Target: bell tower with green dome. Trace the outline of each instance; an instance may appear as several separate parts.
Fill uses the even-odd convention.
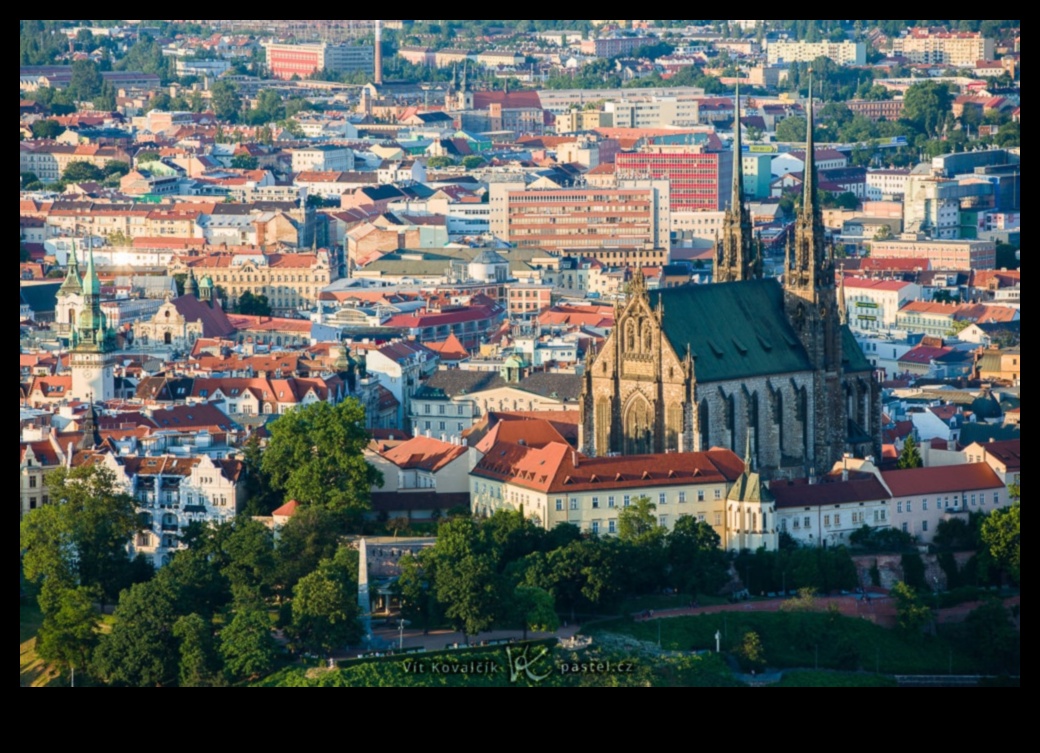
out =
[[[94,401],[105,401],[114,398],[114,384],[113,353],[116,348],[115,333],[109,326],[100,306],[100,283],[96,271],[92,249],[90,249],[85,273],[82,282],[83,306],[71,336],[70,362],[72,374],[72,398]]]

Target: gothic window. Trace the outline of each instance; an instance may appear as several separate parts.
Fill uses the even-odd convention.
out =
[[[701,400],[699,407],[699,423],[701,435],[700,442],[700,449],[703,451],[710,447],[710,435],[709,431],[710,421],[710,412],[707,400]]]
[[[626,326],[626,350],[633,353],[636,349],[636,326],[635,322],[630,320]]]
[[[652,351],[653,345],[653,335],[652,328],[649,321],[643,321],[643,350],[648,353]]]
[[[653,451],[652,434],[653,428],[653,417],[651,407],[645,397],[638,394],[632,398],[626,411],[624,420],[625,452],[629,454],[645,454]]]
[[[683,429],[682,422],[682,405],[678,403],[672,403],[667,407],[666,430],[666,450],[679,451],[680,438]]]

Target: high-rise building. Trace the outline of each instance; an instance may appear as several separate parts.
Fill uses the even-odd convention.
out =
[[[374,68],[374,48],[366,45],[333,44],[329,43],[291,44],[271,42],[265,45],[266,51],[266,63],[271,76],[284,79],[291,79],[294,75],[300,78],[306,78],[319,71],[326,70],[332,72],[348,72],[357,71],[372,72]]]

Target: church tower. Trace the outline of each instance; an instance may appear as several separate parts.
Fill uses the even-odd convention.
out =
[[[735,97],[732,198],[723,220],[723,235],[721,241],[716,243],[714,272],[714,282],[729,282],[746,280],[761,276],[761,257],[754,244],[750,214],[744,202],[739,84],[737,83]]]
[[[810,461],[821,473],[829,468],[832,461],[841,457],[847,434],[847,412],[842,395],[842,328],[839,315],[832,249],[827,243],[818,202],[813,128],[814,122],[811,73],[810,72],[805,163],[802,206],[795,222],[793,242],[789,243],[784,275],[784,297],[787,316],[805,349],[815,373],[812,446],[814,451]]]
[[[111,354],[115,349],[115,334],[107,325],[106,318],[100,307],[100,282],[97,276],[92,248],[88,252],[88,261],[82,284],[84,300],[77,324],[72,333],[72,348],[70,354],[70,363],[72,374],[72,397],[82,400],[103,401],[114,398],[114,374]]]

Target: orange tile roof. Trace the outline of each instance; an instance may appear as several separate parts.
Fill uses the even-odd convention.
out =
[[[908,469],[882,472],[883,480],[892,492],[894,497],[914,496],[931,493],[959,492],[983,489],[985,490],[1003,488],[1004,484],[987,463],[972,463],[959,465]]]

